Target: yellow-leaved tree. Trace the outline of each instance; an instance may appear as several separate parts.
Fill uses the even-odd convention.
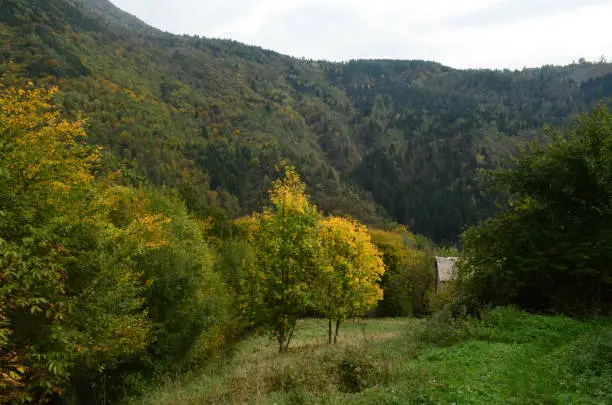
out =
[[[430,300],[435,290],[436,280],[433,251],[433,244],[423,237],[413,234],[403,227],[399,227],[392,231],[376,229],[370,229],[371,239],[383,255],[383,259],[386,266],[386,271],[381,281],[381,285],[385,292],[384,299],[377,305],[376,316],[391,317],[422,316],[428,314],[431,309]]]
[[[305,193],[305,185],[292,167],[283,165],[284,177],[274,182],[270,194],[270,204],[261,215],[254,215],[253,221],[250,225],[249,239],[254,251],[254,264],[247,269],[243,282],[244,300],[243,305],[254,321],[270,327],[279,344],[279,352],[285,352],[291,341],[297,320],[307,309],[310,299],[311,287],[317,271],[319,250],[317,244],[318,213],[314,205],[310,203]]]
[[[328,319],[328,342],[332,343],[332,322],[335,322],[335,332],[333,336],[333,342],[337,343],[339,327],[342,321],[349,317],[363,315],[375,307],[383,297],[383,291],[379,284],[385,270],[382,256],[370,239],[367,227],[352,219],[336,217],[328,217],[321,220],[319,231],[319,243],[321,255],[321,270],[317,275],[316,288],[313,288],[313,302],[320,313]]]
[[[82,121],[71,122],[63,118],[52,101],[55,90],[36,89],[32,84],[25,88],[2,87],[4,82],[0,80],[0,402],[44,402],[63,395],[77,379],[92,380],[99,373],[116,366],[121,360],[144,350],[151,339],[150,324],[141,296],[150,287],[133,265],[133,257],[166,244],[164,229],[169,219],[149,212],[147,199],[137,190],[117,185],[111,180],[96,181],[100,150],[86,145]]]

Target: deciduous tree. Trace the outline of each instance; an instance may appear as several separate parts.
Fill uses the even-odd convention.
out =
[[[317,270],[317,228],[318,214],[315,206],[310,203],[305,193],[305,185],[292,167],[283,165],[284,177],[274,182],[270,194],[270,206],[264,209],[263,213],[254,217],[250,232],[250,239],[255,253],[253,266],[247,270],[243,288],[246,293],[245,302],[254,319],[269,326],[278,341],[280,352],[285,352],[291,341],[298,317],[303,314],[309,303],[312,281]]]
[[[329,217],[321,220],[319,231],[322,269],[317,274],[317,281],[313,293],[315,306],[328,320],[328,342],[332,344],[332,322],[336,322],[333,343],[337,342],[340,324],[346,317],[363,315],[373,308],[383,297],[383,292],[379,284],[385,270],[381,254],[371,240],[367,227],[352,219],[336,217]]]
[[[610,270],[612,233],[612,116],[601,104],[591,115],[581,117],[575,125],[564,132],[549,131],[550,139],[547,144],[534,146],[515,157],[511,168],[490,173],[496,185],[507,193],[508,198],[501,213],[463,233],[464,259],[460,265],[462,278],[461,303],[473,311],[484,305],[499,305],[514,304],[527,310],[581,314],[612,310],[612,274]]]

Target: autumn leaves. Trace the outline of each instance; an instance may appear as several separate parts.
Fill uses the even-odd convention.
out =
[[[101,149],[86,145],[83,121],[70,122],[62,117],[53,101],[54,90],[39,90],[30,85],[24,89],[0,88],[0,401],[46,401],[50,398],[75,395],[93,388],[102,393],[100,382],[113,380],[119,383],[103,389],[104,395],[117,395],[130,372],[162,372],[181,369],[202,361],[241,328],[235,320],[234,304],[238,301],[245,321],[267,325],[279,341],[280,351],[287,351],[298,317],[317,313],[336,323],[336,336],[341,320],[366,313],[383,298],[379,282],[384,270],[381,255],[370,241],[368,229],[354,220],[322,216],[306,197],[304,184],[293,168],[282,166],[283,176],[272,185],[269,207],[245,221],[228,224],[237,229],[246,228],[246,238],[237,242],[213,238],[206,221],[190,215],[177,192],[144,185],[137,187],[118,170],[111,170],[103,161]],[[245,244],[244,264],[220,260],[224,249]],[[243,257],[235,250],[228,252],[233,259]]]
[[[0,88],[0,402],[42,402],[74,392],[76,387],[89,389],[101,378],[122,378],[122,363],[141,371],[156,360],[160,369],[184,362],[184,352],[197,359],[194,341],[206,352],[223,340],[221,327],[212,327],[210,319],[227,319],[227,293],[219,278],[212,271],[210,252],[201,230],[178,199],[147,187],[132,187],[119,173],[103,169],[100,149],[85,145],[83,123],[64,120],[53,102],[53,91],[35,89],[31,84],[24,89]]]
[[[352,219],[322,216],[306,197],[304,185],[292,167],[283,164],[284,178],[275,181],[270,192],[270,206],[261,214],[254,215],[248,223],[250,240],[254,253],[253,265],[247,268],[243,288],[243,307],[253,320],[269,326],[278,342],[280,352],[286,351],[291,341],[297,319],[308,312],[315,312],[329,319],[329,342],[332,342],[332,321],[336,323],[335,341],[341,321],[348,317],[363,315],[376,306],[383,296],[379,283],[385,270],[381,255],[371,241],[367,228]]]

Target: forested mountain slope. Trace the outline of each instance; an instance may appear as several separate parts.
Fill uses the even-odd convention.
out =
[[[379,227],[393,219],[439,241],[454,240],[462,228],[494,209],[489,197],[483,198],[474,174],[478,168],[496,166],[502,157],[521,143],[536,136],[544,124],[560,125],[593,106],[597,100],[612,97],[612,64],[583,64],[516,71],[457,70],[436,63],[420,61],[358,61],[334,63],[301,60],[231,41],[172,35],[155,29],[103,0],[4,0],[0,9],[0,57],[3,71],[16,78],[60,85],[59,99],[67,113],[76,114],[80,110],[88,119],[90,141],[103,145],[115,168],[124,166],[138,182],[144,180],[179,189],[191,209],[202,215],[241,215],[259,208],[274,174],[274,167],[282,158],[295,164],[305,179],[315,202],[328,213],[350,214]]]

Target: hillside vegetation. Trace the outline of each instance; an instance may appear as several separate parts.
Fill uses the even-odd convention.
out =
[[[425,61],[358,61],[334,63],[299,60],[234,42],[173,35],[158,31],[103,0],[5,0],[0,6],[0,396],[2,404],[204,403],[569,403],[605,404],[612,400],[610,315],[612,310],[612,164],[611,65],[586,63],[519,71],[458,70]],[[458,281],[438,285],[434,255],[460,255]],[[456,241],[462,229],[470,225],[460,236],[461,247],[438,247],[435,242]],[[170,385],[151,389],[167,379]]]
[[[49,84],[61,84],[59,98],[67,114],[82,112],[89,119],[88,141],[104,146],[112,168],[125,167],[135,178],[178,189],[191,210],[205,216],[249,214],[261,206],[274,175],[274,167],[282,158],[294,164],[302,175],[316,204],[329,214],[350,214],[372,225],[383,226],[394,220],[438,241],[455,241],[461,230],[494,211],[493,196],[483,196],[475,175],[476,169],[495,167],[502,158],[526,140],[535,138],[544,124],[558,125],[568,122],[576,113],[589,110],[599,98],[608,100],[612,92],[611,64],[584,64],[517,71],[458,70],[428,61],[354,61],[343,63],[301,60],[230,41],[171,35],[147,26],[105,0],[31,2],[23,0],[4,1],[0,18],[1,62],[14,64],[3,68],[18,76]]]
[[[194,216],[174,190],[147,185],[133,186],[129,173],[108,170],[102,146],[88,146],[83,121],[66,120],[54,100],[57,89],[38,89],[32,82],[17,88],[6,78],[0,82],[0,306],[0,401],[12,403],[106,403],[146,389],[146,384],[162,375],[198,368],[225,349],[237,336],[257,327],[265,328],[277,341],[280,353],[288,352],[299,318],[312,313],[328,320],[328,343],[337,342],[343,321],[376,311],[383,297],[387,268],[391,279],[405,282],[387,290],[384,302],[396,302],[411,289],[422,293],[400,307],[385,309],[388,315],[409,315],[416,311],[429,311],[429,296],[433,289],[431,259],[433,244],[399,227],[391,231],[372,231],[352,218],[323,215],[309,199],[303,182],[293,167],[282,163],[268,193],[269,202],[263,211],[235,222]],[[385,240],[393,242],[381,251],[377,246]]]
[[[547,143],[543,145],[534,144],[518,153],[511,161],[508,169],[500,169],[488,173],[492,183],[507,196],[501,204],[499,213],[462,233],[463,257],[461,263],[461,292],[455,309],[473,313],[484,306],[513,304],[530,311],[579,315],[612,314],[612,270],[609,265],[612,255],[612,116],[602,104],[589,115],[583,115],[576,124],[560,132],[549,130]]]
[[[274,354],[274,347],[264,338],[254,335],[239,345],[230,361],[211,367],[203,373],[167,381],[141,399],[127,402],[134,405],[157,404],[221,404],[228,403],[275,404],[483,404],[604,404],[612,401],[612,369],[610,365],[612,350],[612,326],[609,321],[581,322],[567,318],[529,315],[510,309],[499,309],[484,313],[481,321],[457,321],[441,318],[426,322],[398,318],[362,321],[348,326],[350,333],[343,339],[340,347],[332,349],[325,345],[325,326],[323,322],[306,320],[297,325],[308,332],[301,334],[294,351],[281,358]]]

